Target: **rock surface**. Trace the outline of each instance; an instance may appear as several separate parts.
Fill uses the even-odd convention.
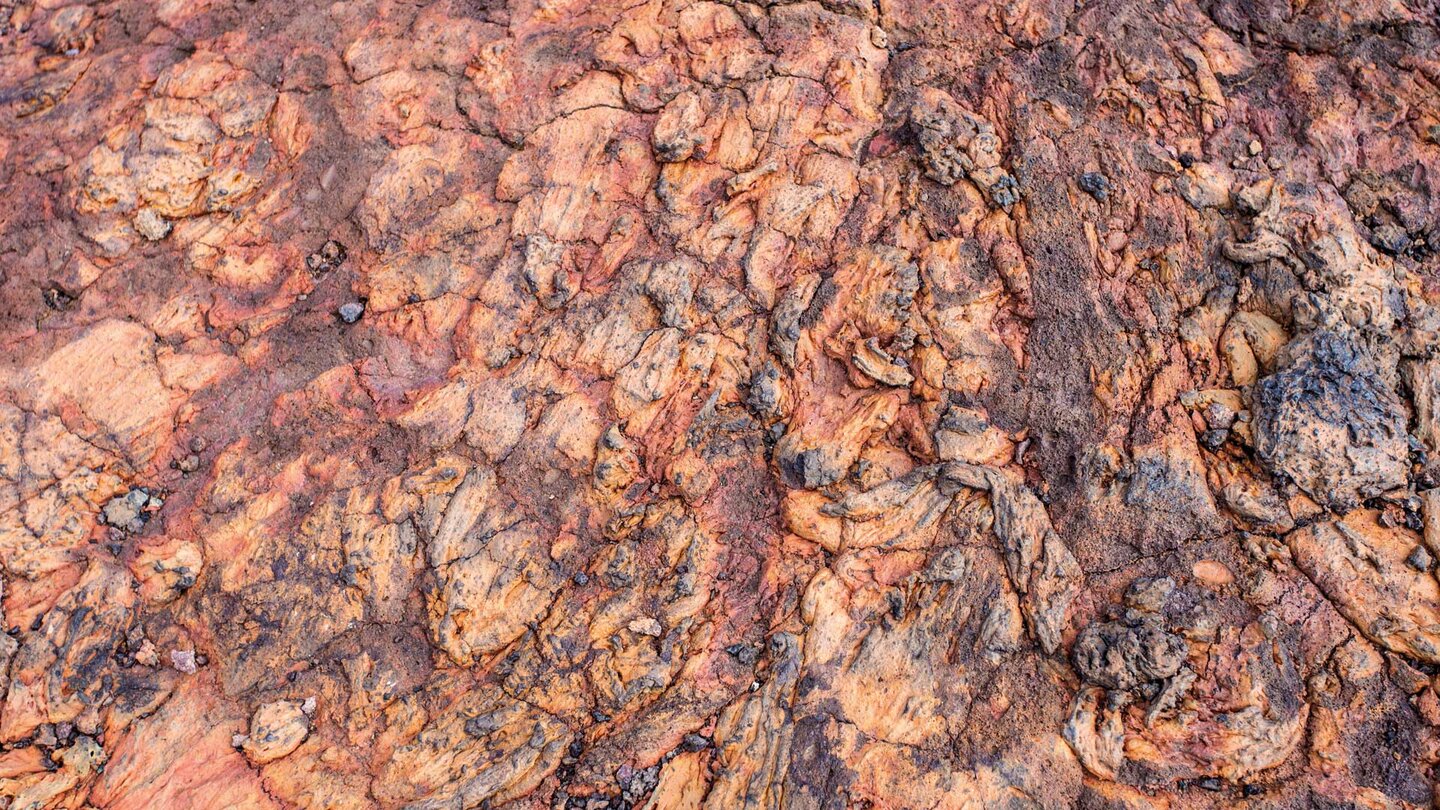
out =
[[[1435,805],[1440,732],[1440,14],[1434,0],[1097,0],[507,2],[18,0],[0,6],[0,808],[444,808],[1421,808]]]

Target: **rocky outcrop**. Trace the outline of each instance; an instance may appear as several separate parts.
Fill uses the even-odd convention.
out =
[[[1416,808],[1434,805],[1440,750],[1440,194],[1440,31],[1432,0],[779,2],[178,2],[26,0],[0,3],[0,701],[0,808],[648,808]]]

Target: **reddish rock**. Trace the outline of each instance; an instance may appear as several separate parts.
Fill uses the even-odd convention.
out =
[[[1434,803],[1440,654],[1440,282],[1440,32],[1430,0],[1259,2],[565,2],[26,2],[0,4],[0,792],[9,808],[515,808],[1424,807]]]

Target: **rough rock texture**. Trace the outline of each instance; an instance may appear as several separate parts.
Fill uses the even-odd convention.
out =
[[[818,0],[488,0],[285,2],[278,0],[0,0],[0,724],[0,808],[647,808],[1325,808],[1430,808],[1440,745],[1440,9],[1435,0]]]

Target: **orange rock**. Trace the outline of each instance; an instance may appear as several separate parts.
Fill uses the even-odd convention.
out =
[[[611,808],[1428,806],[1440,755],[1430,665],[1440,665],[1440,402],[1440,198],[1434,14],[1421,3],[1122,2],[628,2],[64,3],[0,3],[0,655],[0,806],[44,808]]]

